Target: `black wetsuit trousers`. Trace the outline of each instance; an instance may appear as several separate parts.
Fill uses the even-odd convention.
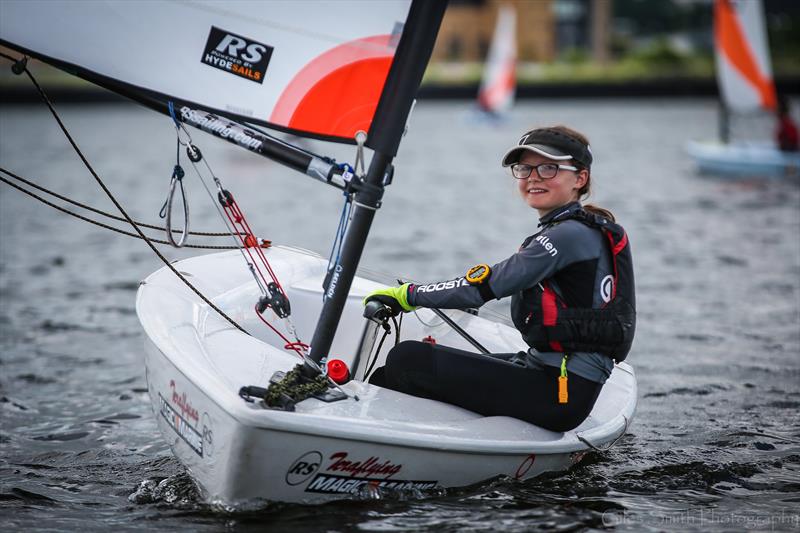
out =
[[[415,341],[404,341],[392,349],[387,356],[386,365],[376,370],[370,379],[370,383],[416,396],[437,400],[462,407],[485,416],[511,416],[553,431],[563,432],[577,427],[589,414],[603,385],[572,374],[568,375],[568,404],[558,404],[558,386],[559,368],[545,366],[540,369],[532,369],[507,361],[513,354],[482,355],[444,346]]]

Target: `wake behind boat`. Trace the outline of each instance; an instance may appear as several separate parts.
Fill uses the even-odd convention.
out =
[[[631,366],[618,363],[590,415],[576,430],[558,434],[509,417],[484,417],[461,408],[364,383],[364,371],[375,356],[380,367],[389,349],[386,342],[378,353],[373,323],[363,318],[362,298],[382,284],[356,276],[342,315],[342,321],[330,354],[354,368],[355,378],[341,387],[348,397],[330,402],[312,398],[297,403],[294,412],[266,408],[262,400],[247,401],[239,394],[243,386],[267,387],[276,372],[289,372],[300,359],[284,350],[277,336],[262,328],[252,313],[252,298],[259,290],[241,265],[238,251],[181,260],[174,266],[197,282],[199,288],[253,335],[247,335],[230,326],[164,268],[145,279],[138,292],[136,309],[148,339],[146,360],[148,389],[162,434],[210,501],[236,506],[267,500],[313,503],[346,497],[368,497],[399,490],[418,495],[435,489],[464,486],[499,476],[521,479],[568,468],[594,447],[609,445],[625,432],[636,407],[636,381]],[[291,299],[297,329],[302,337],[313,329],[322,304],[322,287],[327,259],[289,247],[274,247],[265,251]],[[491,351],[505,352],[528,349],[514,328],[460,311],[447,311],[448,315]],[[421,309],[403,320],[400,339],[431,339],[447,345],[471,350],[471,346],[428,309]]]

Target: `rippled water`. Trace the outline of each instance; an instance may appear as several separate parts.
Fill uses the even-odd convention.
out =
[[[133,306],[138,281],[161,266],[143,243],[93,227],[42,206],[5,185],[0,188],[0,514],[6,527],[45,530],[172,529],[210,530],[279,527],[313,530],[501,530],[616,528],[631,530],[800,529],[800,232],[800,185],[795,181],[723,180],[697,176],[681,148],[686,139],[714,137],[716,108],[712,100],[580,101],[521,103],[513,120],[497,128],[466,121],[467,104],[420,102],[396,162],[397,171],[375,223],[362,264],[383,271],[430,280],[456,275],[473,263],[502,260],[535,228],[535,216],[518,201],[512,180],[497,166],[501,155],[529,125],[563,122],[585,131],[594,142],[596,203],[611,208],[629,231],[636,260],[640,324],[630,361],[637,370],[640,392],[638,413],[628,435],[607,453],[592,453],[569,472],[520,483],[502,479],[426,498],[336,503],[313,508],[278,504],[256,511],[231,513],[199,503],[194,486],[158,434],[145,388],[140,330]],[[134,106],[62,106],[63,118],[99,173],[137,219],[156,222],[174,161],[174,131],[168,119]],[[328,253],[342,204],[340,193],[198,132],[194,139],[263,237]],[[112,209],[42,106],[0,107],[0,166],[97,207]],[[189,181],[193,228],[217,231],[221,226],[201,186]],[[352,147],[317,148],[352,162]],[[172,259],[187,256],[188,252],[164,251]]]

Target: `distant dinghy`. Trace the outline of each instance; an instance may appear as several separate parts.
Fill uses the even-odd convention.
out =
[[[487,115],[500,116],[510,111],[514,103],[516,88],[516,67],[517,55],[516,32],[516,11],[511,5],[503,5],[498,12],[497,22],[487,58],[479,90],[477,101],[478,109]]]
[[[762,4],[761,0],[749,0],[745,2],[734,2],[730,0],[716,0],[714,6],[714,38],[717,80],[721,97],[720,130],[720,140],[709,142],[689,141],[685,150],[695,161],[700,171],[728,176],[753,177],[775,177],[800,175],[800,153],[782,152],[773,141],[745,142],[728,142],[730,114],[774,113],[776,106],[776,93],[773,79]]]

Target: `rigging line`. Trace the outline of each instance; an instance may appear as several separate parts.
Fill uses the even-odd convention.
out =
[[[338,233],[334,242],[334,246],[336,246],[336,255],[335,264],[339,264],[341,256],[341,251],[349,223],[352,206],[352,198],[349,194],[345,194],[346,197],[340,222]],[[337,239],[338,241],[338,247],[337,244]]]
[[[345,200],[340,217],[339,223],[332,246],[328,262],[326,269],[327,275],[331,275],[332,271],[339,265],[344,238],[349,221],[350,209],[352,202],[352,198],[349,193],[344,192]],[[323,291],[323,303],[327,298],[327,291]]]
[[[108,230],[139,239],[143,238],[138,234],[126,231],[91,219],[82,215],[75,213],[55,204],[28,190],[8,180],[4,177],[0,175],[0,180],[10,186],[28,195],[50,207],[84,221]],[[239,249],[239,247],[220,245],[185,245],[186,248],[227,250],[234,249]],[[165,245],[170,245],[168,241],[156,239],[151,239],[154,243]]]
[[[301,358],[301,359],[305,360],[305,356],[301,351],[301,347],[295,346],[298,344],[304,344],[299,342],[293,343],[274,326],[269,322],[260,314],[256,307],[256,313],[260,320],[276,333],[286,344],[285,349],[291,349],[295,351]]]
[[[288,298],[281,284],[273,270],[263,251],[260,247],[255,247],[256,254],[258,255],[266,269],[272,280],[277,286],[281,293],[288,299]],[[249,235],[254,235],[252,230],[243,213],[231,194],[232,204],[229,208],[239,222]],[[249,248],[246,249],[247,253],[252,256]],[[259,274],[263,275],[259,269]]]
[[[47,96],[26,65],[24,71],[34,85],[70,143],[86,167],[115,206],[151,249],[182,282],[215,311],[237,329],[244,333],[249,335],[249,333],[213,303],[182,275],[171,263],[155,246],[130,217],[101,179],[86,158],[70,134]]]
[[[429,323],[424,321],[420,316],[417,310],[414,310],[413,313],[419,322],[426,326],[430,328],[434,328],[442,325],[446,323],[443,320],[438,323]]]
[[[245,245],[245,249],[241,251],[243,257],[261,292],[267,297],[272,298],[273,285],[288,303],[289,298],[261,248],[256,241],[254,246],[256,253],[274,283],[268,283],[250,249],[246,244],[241,234],[237,234],[239,238]],[[216,184],[219,191],[218,199],[223,208],[224,214],[230,222],[231,227],[237,228],[237,224],[244,229],[248,239],[256,239],[251,227],[232,194],[226,190],[211,168],[207,160],[203,158],[206,168]],[[296,340],[295,344],[286,340],[286,349],[295,349],[305,361],[305,352],[301,352],[299,348],[307,351],[307,345],[300,340],[297,330],[289,316],[283,316],[289,332]],[[190,159],[202,184],[214,202],[213,196],[195,163],[195,158],[190,155]],[[256,312],[260,319],[280,335],[259,313],[257,304]],[[199,149],[190,144],[186,149],[199,154]],[[274,312],[280,316],[277,310],[273,308]]]
[[[92,207],[71,199],[41,186],[9,171],[1,166],[0,171],[5,174],[31,187],[61,200],[81,208],[111,219],[123,222],[127,222],[124,218]],[[190,235],[212,237],[234,237],[235,242],[235,236],[230,233],[220,232],[193,232],[189,232]],[[134,221],[141,227],[161,231],[165,231],[165,227],[150,224],[138,221]],[[177,233],[181,230],[173,229],[172,233]],[[238,242],[236,248],[239,248]]]
[[[258,264],[257,264],[249,247],[245,246],[242,251],[242,253],[250,257],[250,261],[246,261],[251,272],[256,279],[256,281],[264,295],[268,294],[267,288],[268,283]],[[252,235],[250,229],[240,222],[244,219],[241,214],[234,211],[231,205],[226,207],[225,213],[232,226],[236,227],[237,222],[244,228],[248,236]],[[242,242],[243,246],[246,243],[240,235],[239,238]],[[233,216],[229,213],[228,209],[231,209]],[[230,194],[231,201],[235,202]],[[261,281],[258,280],[260,275]]]
[[[196,163],[190,160],[191,163],[203,187],[206,191],[211,201],[221,218],[228,231],[225,235],[229,235],[233,240],[236,248],[241,250],[241,254],[247,263],[247,258],[243,249],[236,237],[247,236],[242,232],[237,231],[235,227],[231,226],[228,219],[221,208],[219,202],[212,192],[199,170]],[[204,156],[203,161],[214,179],[217,181],[216,177],[206,161]]]
[[[236,233],[244,246],[240,251],[261,293],[267,296],[271,296],[271,290],[265,276],[261,271],[250,249],[252,247],[257,248],[256,252],[277,287],[284,297],[288,300],[287,296],[265,256],[263,251],[256,241],[254,246],[247,246],[243,234],[249,239],[256,239],[244,215],[230,192],[226,191],[210,166],[207,159],[203,157],[197,147],[189,143],[187,149],[190,161],[198,177],[228,229],[237,227],[237,222],[245,231]],[[202,174],[196,164],[199,160],[203,161],[209,174],[216,184],[219,194],[219,201],[215,199]],[[285,317],[288,329],[298,342],[292,343],[287,340],[286,349],[298,350],[297,345],[305,346],[299,339],[294,326],[289,317]],[[177,121],[172,107],[170,104],[170,113],[177,126]],[[258,305],[256,309],[259,318],[272,328],[258,312]],[[220,204],[224,207],[221,211]]]
[[[244,239],[248,237],[255,239],[257,238],[251,233],[237,231],[235,222],[228,213],[227,209],[221,209],[219,200],[212,194],[211,190],[199,169],[194,158],[190,156],[190,161],[200,181],[212,202],[240,252],[260,291],[264,295],[268,294],[266,279],[261,275],[262,281],[256,273],[257,266]],[[220,180],[214,173],[205,157],[199,156],[205,165],[207,170],[217,186],[219,193],[225,195],[225,191]],[[186,148],[196,154],[200,154],[199,150],[195,145],[191,144]],[[239,242],[236,240],[237,235],[243,246],[239,246]],[[260,248],[256,240],[255,247]],[[258,274],[262,274],[259,269]],[[229,194],[232,201],[232,195]]]
[[[179,153],[180,155],[180,142],[176,142],[176,150],[178,158],[171,177],[168,195],[159,215],[160,217],[165,218],[165,223],[167,239],[173,247],[180,248],[184,246],[188,237],[189,229],[189,219],[190,219],[188,202],[183,183],[184,171],[180,164]],[[172,234],[172,217],[174,196],[176,189],[176,185],[179,185],[182,202],[184,219],[184,226],[179,241],[175,241]]]

